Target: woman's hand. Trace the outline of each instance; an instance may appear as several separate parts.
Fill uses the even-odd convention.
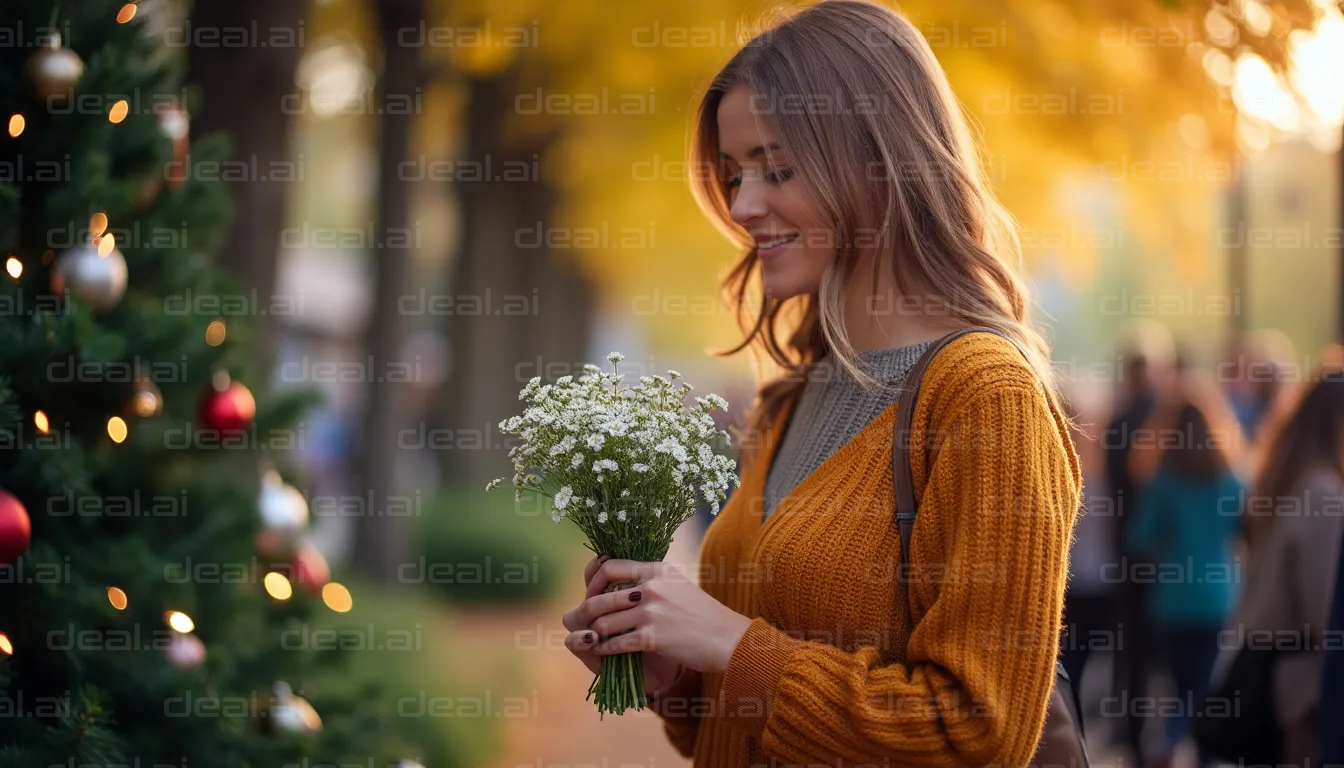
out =
[[[751,623],[751,619],[727,608],[690,581],[683,572],[666,563],[610,559],[598,563],[588,583],[587,597],[583,603],[565,615],[565,626],[570,629],[574,644],[566,643],[572,650],[584,649],[600,657],[636,651],[651,652],[693,670],[716,673],[725,671],[734,650]],[[606,593],[609,584],[627,584],[633,582],[634,586]],[[596,633],[595,643],[586,640],[585,629]]]
[[[564,626],[570,631],[565,640],[565,646],[595,674],[600,672],[602,657],[592,652],[591,647],[600,638],[596,633],[578,622],[578,609],[566,613],[563,618]],[[677,662],[653,652],[646,652],[641,656],[646,695],[650,696],[662,693],[673,683],[681,670],[681,666]],[[585,585],[590,583],[599,566],[611,556],[594,557],[585,567]]]

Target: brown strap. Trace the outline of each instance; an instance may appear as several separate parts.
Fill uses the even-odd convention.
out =
[[[896,499],[896,519],[901,540],[902,560],[898,577],[905,586],[908,607],[909,600],[910,543],[918,510],[918,504],[914,490],[910,460],[910,436],[915,408],[925,370],[939,351],[953,341],[969,333],[982,332],[993,333],[1011,341],[1021,350],[1020,345],[1006,333],[999,329],[985,326],[974,326],[953,331],[941,338],[923,354],[905,380],[903,402],[899,408],[893,443],[893,477]]]

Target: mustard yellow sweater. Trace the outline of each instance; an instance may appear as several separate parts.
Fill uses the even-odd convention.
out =
[[[1082,472],[1062,414],[1048,401],[1034,372],[1009,341],[984,333],[965,336],[944,348],[927,371],[913,422],[912,445],[931,448],[911,451],[912,472],[921,504],[911,543],[911,615],[896,577],[901,548],[895,517],[890,453],[898,402],[891,405],[794,489],[762,524],[764,479],[792,405],[762,437],[756,460],[744,465],[742,483],[707,531],[696,575],[703,589],[730,608],[754,619],[722,675],[686,670],[653,705],[675,747],[699,766],[801,764],[901,766],[1020,766],[1029,763],[1042,732],[1058,647],[1070,541],[1079,506]]]

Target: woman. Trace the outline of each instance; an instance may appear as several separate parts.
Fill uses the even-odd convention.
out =
[[[1209,415],[1220,409],[1188,400],[1177,408],[1171,433],[1157,438],[1172,444],[1161,453],[1155,474],[1142,486],[1135,519],[1128,531],[1128,545],[1155,565],[1156,578],[1147,595],[1146,617],[1163,651],[1181,702],[1198,702],[1203,698],[1218,651],[1218,639],[1237,597],[1242,565],[1234,559],[1242,487],[1223,448],[1225,428]],[[1177,744],[1187,735],[1188,712],[1166,717],[1167,743],[1157,765],[1169,764]],[[1205,392],[1211,397],[1220,397],[1216,388]]]
[[[1051,380],[1047,346],[1030,324],[1028,296],[1012,266],[1017,258],[1009,219],[980,180],[975,145],[931,49],[908,20],[889,10],[862,2],[828,2],[803,10],[750,42],[716,77],[699,107],[692,161],[710,169],[696,191],[708,214],[746,251],[724,283],[742,313],[749,287],[758,278],[766,298],[734,353],[756,343],[785,371],[759,390],[742,436],[742,484],[705,534],[698,584],[664,564],[595,558],[586,568],[587,600],[564,615],[568,647],[594,672],[602,655],[643,650],[646,687],[674,745],[698,765],[746,766],[766,760],[826,764],[1025,765],[1040,739],[1054,677],[1069,545],[1081,494],[1081,469]],[[928,368],[914,413],[911,464],[920,506],[906,569],[893,510],[892,443],[899,385],[924,350],[950,330],[975,324],[1002,329],[1023,347],[987,332],[966,335],[947,346]],[[894,572],[909,572],[909,605]]]
[[[1319,763],[1316,717],[1320,695],[1322,652],[1344,525],[1344,372],[1337,370],[1320,371],[1296,408],[1280,426],[1267,425],[1271,436],[1262,472],[1244,508],[1248,555],[1244,597],[1222,649],[1230,653],[1246,641],[1254,641],[1260,648],[1281,649],[1274,671],[1274,707],[1282,732],[1283,764],[1306,765]]]

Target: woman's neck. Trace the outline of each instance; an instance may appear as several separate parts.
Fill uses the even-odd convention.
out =
[[[870,270],[860,268],[848,285],[842,308],[844,325],[851,344],[856,352],[890,349],[936,340],[952,330],[966,325],[947,315],[930,318],[923,313],[924,308],[931,306],[946,313],[946,303],[937,297],[914,296],[906,298],[897,288],[894,278],[884,269],[874,292],[868,277]]]

